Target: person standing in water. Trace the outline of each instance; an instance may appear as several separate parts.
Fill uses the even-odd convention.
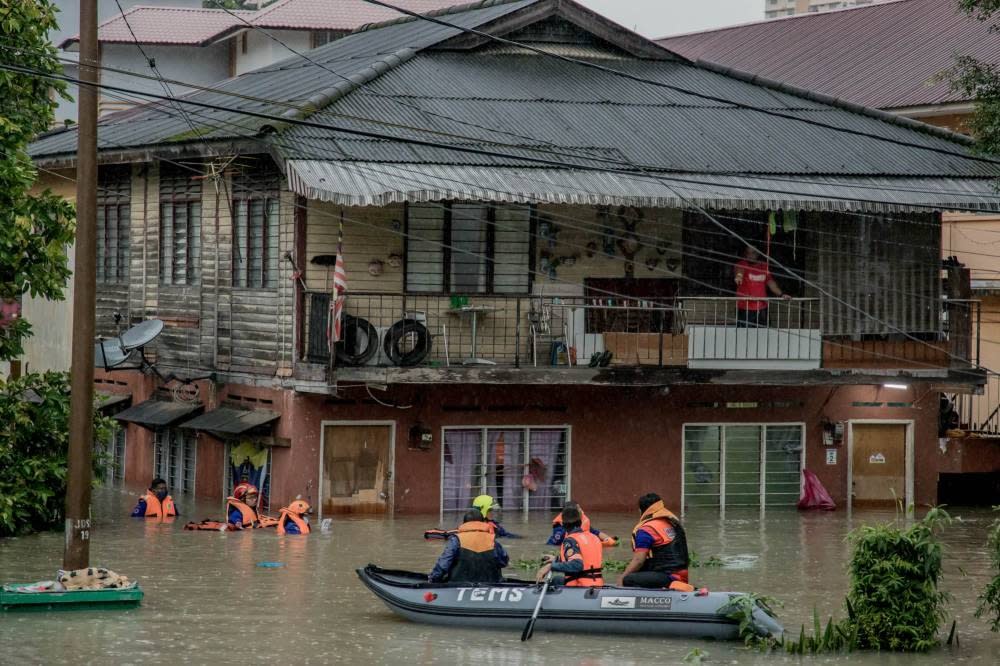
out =
[[[148,490],[140,499],[130,515],[134,517],[150,518],[152,517],[161,518],[174,517],[179,515],[173,500],[168,491],[166,481],[160,477],[152,480]]]

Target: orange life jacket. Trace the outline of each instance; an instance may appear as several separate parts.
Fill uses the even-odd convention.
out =
[[[481,520],[461,524],[454,534],[459,541],[460,549],[449,575],[449,581],[454,582],[487,583],[499,582],[502,578],[501,569],[496,560],[494,528]]]
[[[689,557],[685,533],[678,518],[664,506],[660,500],[648,508],[632,531],[632,549],[636,548],[636,536],[641,528],[654,532],[663,545],[653,547],[641,571],[658,571],[671,572],[688,569]]]
[[[289,520],[298,526],[300,535],[306,535],[310,533],[310,527],[308,522],[302,518],[302,516],[286,507],[280,510],[277,525],[277,532],[280,536],[286,534],[285,525]]]
[[[574,531],[566,537],[561,547],[560,556],[560,561],[565,562],[569,561],[566,554],[567,542],[570,538],[575,542],[579,550],[571,559],[582,559],[583,571],[575,573],[566,573],[566,586],[603,586],[602,569],[603,559],[602,543],[599,537],[587,531]]]
[[[174,517],[177,515],[175,506],[171,496],[166,496],[162,502],[153,493],[147,492],[142,498],[146,506],[144,517]]]
[[[581,521],[581,530],[585,532],[589,532],[591,528],[591,524],[589,519],[584,512],[580,509]],[[561,512],[553,519],[552,523],[553,527],[562,526],[563,522],[562,514]]]
[[[242,501],[232,497],[227,497],[227,519],[231,507],[235,507],[240,511],[242,519],[242,527],[247,528],[251,528],[255,527],[260,528],[272,527],[278,525],[278,519],[271,517],[258,514],[256,510]]]

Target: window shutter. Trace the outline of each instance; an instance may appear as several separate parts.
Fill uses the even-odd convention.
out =
[[[422,293],[435,293],[444,291],[444,236],[445,208],[439,204],[412,204],[408,206],[406,248],[406,286],[408,291]]]

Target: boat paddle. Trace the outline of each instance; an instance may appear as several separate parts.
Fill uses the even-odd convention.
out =
[[[549,571],[544,580],[540,594],[532,615],[522,632],[521,641],[524,642],[528,640],[532,637],[535,624],[539,615],[543,600],[546,594],[550,584],[553,572]]]

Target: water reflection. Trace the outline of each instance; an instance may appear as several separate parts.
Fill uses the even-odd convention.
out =
[[[520,644],[518,634],[430,627],[399,620],[361,586],[353,569],[372,561],[388,567],[429,570],[443,544],[421,539],[423,529],[438,525],[437,516],[400,518],[395,520],[335,519],[329,534],[315,533],[308,537],[279,537],[272,531],[253,533],[183,532],[181,523],[157,523],[125,518],[135,498],[115,490],[100,490],[95,496],[97,522],[91,560],[141,580],[147,596],[142,609],[124,612],[74,612],[40,615],[0,614],[0,663],[200,663],[273,662],[300,664],[347,662],[503,666],[528,663],[608,665],[615,664],[678,663],[693,646],[708,651],[712,663],[800,663],[798,658],[750,653],[735,645],[688,640],[537,633],[529,644]],[[846,590],[847,533],[862,522],[892,518],[892,513],[814,513],[770,511],[763,521],[757,512],[729,513],[724,523],[709,509],[687,514],[689,540],[703,560],[716,554],[729,566],[694,570],[693,582],[714,589],[750,590],[771,595],[785,603],[779,614],[788,627],[811,621],[814,605],[823,616],[841,613]],[[962,648],[925,656],[881,655],[825,656],[822,663],[935,664],[951,662],[995,663],[999,642],[973,614],[976,595],[989,579],[985,537],[989,511],[954,511],[962,520],[946,532],[948,555],[944,588],[954,596],[949,608],[958,622]],[[0,541],[0,581],[50,579],[61,558],[62,534],[49,534]],[[536,557],[545,550],[550,516],[537,516],[521,525],[509,514],[505,522],[527,538],[506,543],[513,559]],[[592,515],[603,530],[626,538],[634,520],[633,515]],[[183,501],[186,519],[222,515],[219,504],[197,506]],[[606,556],[625,560],[627,548],[607,550]],[[284,563],[280,569],[256,566],[264,561]]]

